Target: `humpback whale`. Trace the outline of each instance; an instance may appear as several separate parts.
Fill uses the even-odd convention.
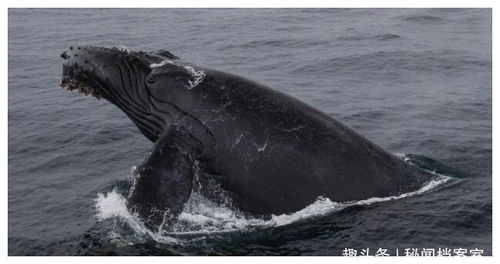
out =
[[[293,97],[243,77],[189,63],[165,50],[147,52],[105,47],[79,46],[71,47],[62,53],[63,63],[61,86],[68,90],[77,90],[81,93],[106,100],[120,108],[132,121],[143,135],[154,143],[150,155],[137,169],[137,175],[127,201],[129,209],[140,217],[150,229],[159,229],[175,222],[196,184],[216,183],[231,199],[234,206],[246,213],[264,216],[294,212],[303,208],[322,196],[338,202],[396,195],[417,189],[432,178],[432,174],[409,164],[396,157],[332,117]]]

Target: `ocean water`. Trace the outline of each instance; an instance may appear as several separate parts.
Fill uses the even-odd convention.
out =
[[[130,9],[9,9],[8,163],[8,255],[341,255],[345,248],[360,250],[368,248],[371,255],[381,248],[402,254],[408,248],[479,249],[491,256],[492,226],[492,108],[491,9]],[[136,217],[126,210],[124,197],[131,185],[133,167],[145,160],[152,145],[118,108],[103,100],[97,101],[59,88],[62,60],[59,56],[68,46],[80,44],[125,46],[133,50],[168,50],[186,61],[248,77],[291,95],[333,116],[384,148],[413,164],[442,175],[415,192],[395,197],[381,197],[341,204],[319,196],[316,202],[293,214],[275,216],[267,220],[242,216],[237,210],[214,204],[196,193],[191,197],[173,230],[157,233],[147,230]]]

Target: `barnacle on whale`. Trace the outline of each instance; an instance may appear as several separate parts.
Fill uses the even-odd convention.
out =
[[[60,81],[59,85],[64,88],[63,89],[71,91],[76,90],[80,93],[85,94],[86,96],[90,95],[95,98],[99,100],[102,96],[97,90],[89,87],[86,83],[76,80],[72,78],[64,78]]]

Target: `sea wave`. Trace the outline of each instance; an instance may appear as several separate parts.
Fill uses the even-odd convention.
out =
[[[315,202],[296,212],[288,214],[273,215],[268,219],[249,217],[236,209],[224,204],[216,204],[197,192],[193,192],[177,221],[171,228],[157,232],[147,229],[139,217],[128,210],[126,197],[116,189],[105,193],[99,193],[95,201],[96,215],[99,221],[113,218],[122,220],[139,235],[148,236],[160,243],[183,243],[183,237],[192,237],[192,235],[205,235],[235,232],[246,232],[251,230],[284,226],[297,222],[334,213],[353,206],[363,206],[419,195],[435,188],[450,180],[448,176],[436,174],[434,178],[425,184],[418,190],[393,196],[383,197],[376,197],[360,200],[344,202],[336,202],[324,197],[318,197]]]

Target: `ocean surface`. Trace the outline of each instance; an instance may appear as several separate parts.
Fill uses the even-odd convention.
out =
[[[8,250],[10,255],[342,255],[346,248],[373,255],[381,248],[393,255],[404,255],[406,249],[449,249],[453,252],[482,250],[484,255],[491,255],[492,231],[492,13],[489,9],[136,9],[9,9],[8,69]],[[193,194],[172,231],[157,234],[146,229],[136,217],[126,210],[124,199],[132,183],[131,170],[146,158],[152,145],[117,107],[103,100],[97,100],[63,90],[59,85],[63,61],[59,56],[68,46],[80,44],[124,46],[132,50],[168,50],[186,61],[244,76],[291,95],[331,115],[382,147],[415,165],[445,176],[427,184],[417,191],[396,197],[384,197],[341,203],[322,198],[296,213],[276,216],[268,220],[243,216],[233,209],[211,203],[201,195]]]

